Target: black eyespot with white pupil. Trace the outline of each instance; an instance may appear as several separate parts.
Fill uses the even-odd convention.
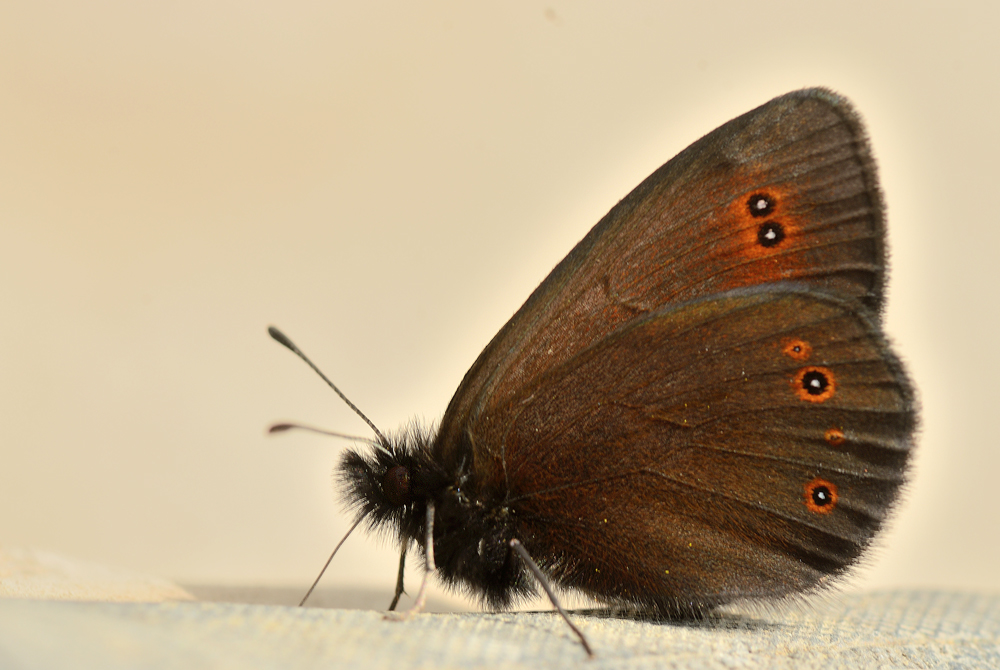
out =
[[[818,507],[825,507],[833,503],[833,499],[830,489],[823,485],[817,485],[811,490],[812,503]]]
[[[817,396],[825,393],[829,385],[829,381],[824,373],[817,371],[811,371],[802,376],[802,387],[805,392],[811,395]]]
[[[782,242],[785,238],[785,234],[784,229],[779,222],[772,221],[768,221],[761,224],[758,229],[757,236],[758,243],[765,248],[771,248],[776,246]]]
[[[757,231],[757,241],[760,246],[766,248],[772,248],[780,244],[787,236],[783,225],[776,220],[769,220],[761,223]],[[754,193],[747,201],[747,208],[751,217],[756,218],[767,217],[774,213],[777,203],[775,198],[767,193]]]
[[[389,469],[383,477],[382,486],[383,491],[387,499],[394,505],[400,506],[404,505],[410,501],[410,474],[408,468],[398,465]]]
[[[830,514],[835,508],[838,502],[838,491],[836,485],[824,479],[817,477],[805,485],[805,495],[804,502],[808,510],[817,514]]]
[[[761,193],[754,193],[748,200],[748,208],[752,217],[762,217],[770,215],[774,210],[776,202],[774,198],[767,194]]]

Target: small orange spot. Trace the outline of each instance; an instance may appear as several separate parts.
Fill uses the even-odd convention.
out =
[[[824,438],[826,442],[833,446],[838,446],[844,443],[846,439],[843,430],[836,427],[832,427],[825,431]]]
[[[799,370],[791,382],[796,395],[802,400],[815,403],[824,402],[834,395],[836,384],[832,372],[827,368],[823,367],[809,366]]]
[[[828,514],[834,510],[838,500],[837,486],[828,481],[817,477],[804,486],[805,502],[808,509],[812,512],[820,514]]]
[[[785,340],[782,350],[784,354],[796,360],[807,360],[812,352],[812,347],[805,341],[798,339]]]

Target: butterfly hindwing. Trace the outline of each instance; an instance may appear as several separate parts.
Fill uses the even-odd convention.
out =
[[[685,602],[697,609],[742,596],[779,596],[816,584],[823,576],[843,570],[863,551],[881,524],[901,485],[916,415],[909,383],[872,319],[857,304],[800,287],[777,285],[729,292],[659,311],[632,323],[517,392],[500,414],[509,416],[497,465],[518,515],[524,543],[563,585],[673,611]],[[607,556],[621,557],[617,564],[607,564]]]

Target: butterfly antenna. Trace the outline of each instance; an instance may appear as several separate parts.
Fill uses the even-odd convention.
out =
[[[323,374],[318,368],[290,339],[274,326],[269,326],[268,332],[271,337],[297,355],[319,375],[338,395],[351,409],[367,423],[377,436],[381,444],[389,444],[384,436],[369,418],[340,391],[338,387]],[[272,427],[271,432],[275,432]]]
[[[324,565],[320,572],[299,604],[299,608],[303,606],[318,584],[321,578],[334,558],[334,556],[350,535],[366,517],[362,516],[356,521],[337,545]]]
[[[276,433],[291,430],[303,430],[329,436],[336,437],[353,441],[359,441],[364,442],[376,447],[380,446],[376,440],[365,437],[345,434],[303,424],[292,422],[283,422],[272,425],[268,429],[267,433]]]

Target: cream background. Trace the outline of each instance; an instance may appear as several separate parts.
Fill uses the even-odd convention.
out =
[[[265,335],[271,322],[286,331],[384,431],[416,418],[436,421],[475,356],[553,266],[618,199],[679,150],[723,122],[788,90],[826,85],[849,96],[867,120],[888,204],[893,259],[887,326],[921,391],[925,423],[910,491],[881,547],[852,588],[904,586],[992,590],[1000,588],[997,415],[1000,379],[997,198],[1000,144],[1000,7],[994,3],[578,2],[277,3],[180,0],[172,3],[96,2],[5,2],[0,12],[0,545],[34,547],[188,582],[307,585],[348,525],[329,476],[345,443],[303,433],[267,438],[263,428],[276,419],[294,419],[365,435],[367,429],[306,367]],[[324,584],[393,588],[396,551],[358,533],[347,543]]]

